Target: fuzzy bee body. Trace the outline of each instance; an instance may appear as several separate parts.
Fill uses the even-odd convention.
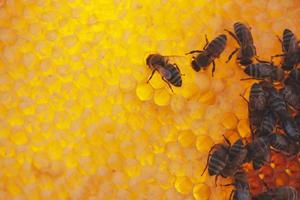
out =
[[[249,189],[249,185],[247,176],[244,171],[239,171],[235,173],[233,178],[234,180],[234,184],[233,184],[235,188],[231,193],[229,200],[251,200],[251,197]]]
[[[297,93],[296,89],[290,85],[286,85],[285,87],[280,90],[281,94],[283,95],[284,99],[286,102],[286,103],[292,107],[297,110],[300,110],[300,97]]]
[[[245,73],[250,76],[256,79],[270,79],[274,81],[279,81],[283,80],[284,76],[284,73],[282,69],[280,68],[275,67],[272,63],[262,62],[258,62],[260,63],[251,64],[247,66],[244,70]]]
[[[207,69],[210,64],[213,63],[212,74],[213,76],[215,69],[215,64],[214,60],[217,58],[219,58],[221,54],[224,50],[226,46],[227,42],[227,38],[226,35],[222,34],[218,36],[210,42],[209,43],[206,37],[206,44],[203,50],[195,50],[188,53],[187,54],[199,53],[193,58],[193,59],[191,63],[193,69],[198,72],[199,71],[202,69]]]
[[[254,200],[297,200],[298,196],[297,190],[295,188],[288,186],[284,186],[280,187],[274,188],[268,190],[268,191],[261,193],[252,198]]]
[[[176,87],[181,87],[182,83],[181,73],[179,68],[175,63],[173,64],[169,63],[169,62],[168,58],[159,54],[151,54],[147,57],[146,62],[146,63],[152,71],[152,73],[147,82],[149,82],[156,70],[157,71],[161,74],[163,80],[168,84],[169,88],[173,91],[171,85],[169,84],[171,84]]]
[[[287,106],[283,96],[282,94],[276,91],[275,91],[268,93],[270,94],[269,96],[268,103],[272,111],[280,118],[285,118],[288,114]]]
[[[288,116],[284,116],[286,117],[280,119],[280,123],[282,128],[284,131],[289,137],[298,141],[300,141],[300,133],[295,122],[291,116],[289,114]]]
[[[296,155],[298,153],[299,147],[298,143],[296,141],[289,139],[286,135],[282,134],[277,134],[273,133],[271,137],[271,146],[274,150],[282,153],[288,156]]]
[[[269,137],[258,137],[253,140],[252,143],[248,144],[247,150],[248,149],[247,159],[248,161],[252,161],[253,167],[255,170],[258,169],[266,163],[269,159],[269,148],[270,142],[271,142]]]
[[[219,175],[226,165],[226,163],[228,159],[228,147],[223,144],[215,144],[212,149],[212,153],[208,158],[208,172],[210,176],[217,175]]]
[[[252,59],[256,56],[256,48],[254,45],[250,27],[242,23],[238,22],[237,21],[234,25],[234,34],[230,31],[226,30],[238,43],[240,47],[236,49],[232,52],[228,58],[227,62],[229,62],[233,55],[238,51],[237,60],[240,64],[245,66],[250,64],[252,63]]]
[[[268,110],[265,114],[258,129],[258,133],[257,135],[258,137],[262,136],[266,136],[271,135],[276,125],[277,121],[277,119],[275,115],[272,111]]]
[[[229,152],[229,156],[226,165],[222,171],[221,174],[223,177],[230,177],[234,175],[238,169],[239,169],[246,159],[247,155],[247,149],[242,140],[243,139],[239,139],[230,147]]]
[[[259,83],[254,83],[251,87],[249,97],[249,108],[253,110],[260,110],[260,111],[265,109],[267,101],[267,96],[265,92]]]

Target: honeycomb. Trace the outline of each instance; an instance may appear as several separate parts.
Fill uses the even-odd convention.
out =
[[[234,61],[225,64],[228,55],[238,45],[228,36],[228,47],[217,62],[215,77],[211,77],[211,68],[195,74],[190,65],[191,57],[183,55],[188,51],[202,48],[205,43],[205,34],[211,39],[222,33],[224,28],[232,29],[232,24],[238,20],[251,25],[255,44],[260,58],[266,59],[282,50],[275,35],[281,35],[284,28],[289,28],[299,35],[300,2],[296,0],[264,0],[260,1],[200,0],[196,1],[138,0],[132,1],[104,0],[0,0],[0,181],[0,199],[6,200],[65,199],[173,199],[217,200],[229,198],[232,187],[216,187],[213,178],[201,174],[205,166],[208,152],[213,144],[221,142],[223,134],[232,141],[249,135],[247,104],[241,99],[240,94],[247,96],[252,81],[239,81],[246,76]],[[297,158],[286,158],[278,154],[273,154],[271,163],[257,172],[249,171],[252,192],[262,191],[261,178],[274,185],[291,185],[300,190],[299,179],[300,164]],[[183,74],[183,87],[174,89],[174,95],[157,72],[149,84],[145,84],[152,71],[144,63],[148,54],[158,52],[164,55],[176,55],[170,59],[178,64]],[[219,183],[231,182],[224,179]]]

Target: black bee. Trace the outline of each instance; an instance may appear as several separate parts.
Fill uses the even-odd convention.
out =
[[[272,56],[272,58],[277,57],[283,57],[282,67],[284,70],[288,70],[288,71],[294,68],[299,62],[300,64],[300,59],[299,54],[300,50],[299,45],[298,47],[299,42],[296,37],[294,33],[290,30],[289,29],[285,29],[283,32],[282,40],[278,37],[282,45],[282,48],[283,54],[279,54],[274,56]]]
[[[284,134],[277,134],[275,133],[271,135],[271,147],[276,151],[283,153],[283,154],[288,156],[292,156],[297,154],[299,149],[299,145],[296,141],[291,139]]]
[[[265,163],[269,161],[270,144],[271,140],[270,137],[257,137],[259,138],[254,138],[252,142],[247,145],[248,152],[247,157],[247,161],[252,161],[253,167],[256,170],[263,166]]]
[[[203,49],[204,50],[195,50],[191,51],[185,55],[190,54],[197,53],[199,54],[195,57],[193,57],[193,59],[191,63],[193,69],[198,72],[201,68],[206,69],[212,62],[213,64],[212,72],[212,76],[214,75],[215,67],[215,61],[214,61],[217,57],[218,59],[220,55],[224,50],[226,46],[227,40],[227,39],[226,35],[222,34],[221,34],[210,42],[208,40],[206,36],[206,43]]]
[[[261,84],[257,83],[254,83],[251,87],[249,97],[249,108],[253,110],[259,110],[261,111],[265,109],[267,101],[267,95],[263,88]]]
[[[162,78],[162,80],[166,82],[173,93],[173,90],[170,84],[171,84],[176,87],[180,87],[182,84],[182,80],[181,75],[182,75],[179,68],[176,63],[171,64],[168,59],[167,56],[163,56],[159,54],[151,54],[147,57],[146,62],[146,63],[152,71],[152,73],[147,82],[148,83],[151,79],[156,71],[157,71],[161,74]]]
[[[259,194],[253,197],[252,200],[297,200],[298,197],[297,190],[292,187],[288,186],[281,186],[283,187],[278,187],[269,189],[265,192]]]
[[[284,71],[280,68],[277,67],[273,65],[273,63],[265,61],[263,61],[256,63],[247,65],[247,66],[244,70],[245,73],[255,79],[268,79],[272,81],[282,81],[284,78]],[[241,79],[244,80],[248,80],[246,79]]]
[[[234,177],[234,183],[229,185],[234,185],[235,189],[231,192],[229,200],[251,200],[251,195],[250,195],[248,179],[246,173],[243,171],[239,171],[235,173],[233,179]]]
[[[300,97],[296,89],[296,88],[291,85],[287,85],[279,91],[283,95],[284,99],[288,105],[289,105],[293,108],[297,110],[300,110]]]
[[[287,108],[286,102],[285,101],[283,95],[276,90],[275,89],[269,92],[269,94],[268,103],[272,111],[281,119],[285,119],[287,115],[289,115]]]
[[[207,164],[202,174],[202,176],[208,167],[208,172],[210,176],[219,175],[224,168],[225,168],[227,161],[229,157],[229,153],[230,143],[227,139],[224,140],[228,143],[226,144],[216,144],[210,149],[209,154],[207,160]]]
[[[273,131],[277,123],[277,119],[275,114],[269,109],[267,109],[261,122],[260,126],[259,126],[257,131],[255,132],[255,136],[259,137],[263,136],[267,136],[273,133]]]
[[[229,155],[226,165],[220,173],[221,176],[224,177],[230,177],[234,175],[245,161],[247,156],[247,150],[246,146],[243,142],[242,139],[238,139],[232,146],[231,145],[229,151]]]
[[[253,39],[251,32],[251,28],[244,24],[237,21],[234,25],[234,33],[226,29],[224,30],[226,31],[237,41],[240,47],[235,49],[230,55],[227,60],[226,63],[228,63],[231,59],[234,54],[238,52],[237,59],[237,60],[240,64],[245,66],[250,64],[253,63],[252,58],[256,56],[256,47],[254,46]]]
[[[285,133],[291,138],[297,140],[295,141],[300,141],[300,133],[296,123],[290,114],[288,115],[286,115],[280,119],[280,124]]]

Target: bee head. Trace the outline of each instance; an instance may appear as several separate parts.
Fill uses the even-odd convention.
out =
[[[203,54],[199,54],[192,62],[192,66],[195,71],[199,71],[201,68],[205,68],[206,67],[211,63],[211,59],[207,55],[202,53]]]
[[[244,70],[244,72],[248,75],[252,74],[251,73],[251,65],[248,65]]]

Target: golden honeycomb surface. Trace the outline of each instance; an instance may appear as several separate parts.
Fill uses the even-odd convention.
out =
[[[211,39],[224,32],[223,28],[232,29],[233,22],[240,21],[250,25],[259,57],[266,60],[282,50],[275,35],[281,35],[284,28],[289,28],[300,36],[300,0],[198,0],[172,1],[162,0],[0,0],[0,9],[0,200],[71,199],[93,200],[102,199],[184,199],[211,200],[228,199],[232,188],[215,186],[214,178],[201,174],[205,166],[208,152],[212,145],[222,141],[223,134],[233,141],[240,137],[249,137],[247,105],[239,95],[247,96],[249,87],[253,81],[239,81],[246,76],[234,60],[225,65],[228,54],[238,45],[229,35],[227,49],[216,62],[216,75],[211,78],[211,69],[196,73],[190,66],[191,57],[183,54],[191,50],[202,49],[205,43],[205,34]],[[300,164],[297,159],[289,159],[274,153],[271,164],[258,171],[248,173],[252,191],[261,191],[260,177],[275,185],[292,185],[300,190],[299,181]],[[149,84],[145,83],[151,73],[144,60],[150,52],[176,56],[169,59],[178,64],[184,75],[182,88],[174,88],[174,95],[157,72]],[[223,183],[231,181],[222,179]]]

